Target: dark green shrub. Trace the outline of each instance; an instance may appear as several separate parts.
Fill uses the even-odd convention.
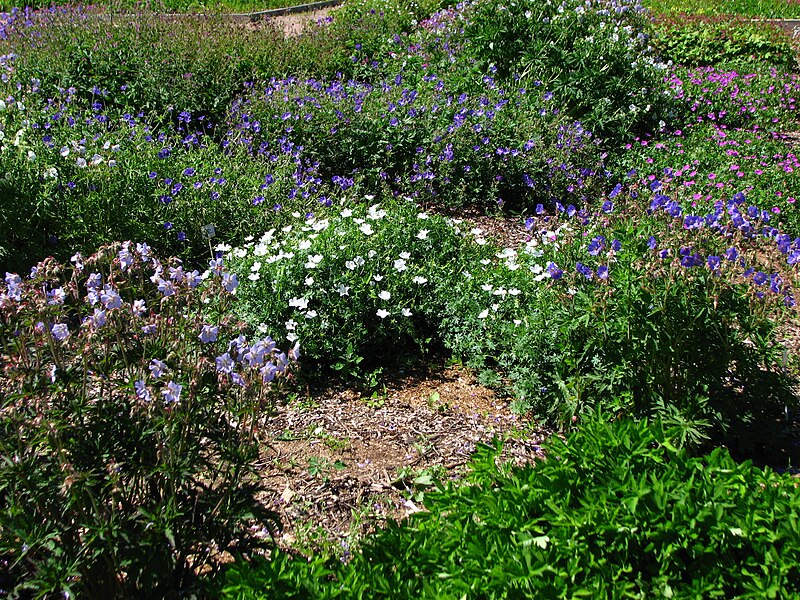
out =
[[[426,493],[426,510],[367,539],[361,551],[346,566],[326,565],[318,558],[289,561],[281,554],[271,563],[238,564],[227,573],[223,598],[335,598],[339,597],[428,598],[637,597],[793,597],[800,593],[799,540],[800,489],[793,478],[745,463],[737,464],[723,448],[698,458],[676,447],[676,433],[659,425],[622,419],[609,423],[594,418],[565,440],[553,436],[545,446],[545,459],[530,467],[510,470],[496,465],[496,454],[490,448],[477,452],[468,484],[450,483],[440,491]]]

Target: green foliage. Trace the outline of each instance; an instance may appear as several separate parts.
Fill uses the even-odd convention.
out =
[[[465,34],[469,42],[467,49],[486,65],[493,65],[502,74],[522,73],[542,82],[545,89],[552,91],[571,117],[582,121],[586,127],[600,137],[618,141],[652,128],[661,120],[668,120],[671,109],[663,84],[664,65],[656,61],[649,43],[652,32],[646,13],[631,1],[616,4],[599,1],[587,3],[575,0],[559,3],[522,0],[498,7],[496,1],[478,0],[465,10]]]
[[[657,53],[663,60],[689,67],[723,65],[729,68],[761,68],[766,65],[786,71],[798,70],[797,47],[788,33],[772,24],[755,23],[750,20],[725,17],[700,17],[690,18],[684,15],[680,17],[668,17],[656,22],[654,43]]]
[[[658,14],[664,13],[673,14],[696,15],[710,16],[714,15],[737,16],[756,18],[768,18],[783,19],[800,18],[800,10],[794,0],[648,0],[644,4],[654,12]]]
[[[534,466],[512,470],[497,466],[495,450],[486,447],[475,456],[468,485],[450,484],[425,496],[427,509],[366,539],[361,553],[345,566],[325,565],[319,557],[289,561],[285,555],[251,564],[239,564],[226,573],[223,598],[325,598],[348,597],[426,598],[635,597],[791,597],[800,593],[800,571],[797,560],[799,534],[800,492],[792,477],[734,462],[724,448],[698,458],[676,447],[675,432],[654,424],[623,419],[608,423],[596,417],[565,440],[554,436],[546,445],[545,458]]]
[[[297,355],[296,349],[287,357],[268,339],[249,345],[240,325],[229,316],[235,279],[218,268],[204,281],[198,272],[184,272],[178,260],[162,266],[143,245],[123,243],[64,266],[50,259],[39,264],[29,279],[7,273],[0,298],[3,377],[0,428],[0,559],[4,566],[3,588],[11,594],[33,592],[39,597],[68,594],[88,598],[163,598],[198,590],[201,570],[216,570],[220,552],[264,545],[249,526],[274,527],[275,514],[259,505],[255,495],[264,489],[253,471],[261,447],[255,435],[260,418],[269,411]]]

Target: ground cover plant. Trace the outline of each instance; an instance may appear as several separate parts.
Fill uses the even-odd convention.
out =
[[[674,0],[650,0],[645,5],[657,14],[683,13],[690,15],[737,15],[755,18],[794,19],[800,17],[800,8],[793,0],[692,0],[688,2],[678,2]]]
[[[0,460],[0,588],[13,594],[119,597],[226,593],[235,597],[347,597],[400,588],[400,597],[574,593],[742,595],[797,594],[797,493],[788,479],[713,449],[724,444],[736,458],[794,466],[796,284],[800,249],[796,144],[797,73],[790,44],[756,25],[654,23],[636,2],[497,3],[481,0],[457,5],[368,1],[347,3],[290,40],[270,24],[242,28],[217,17],[166,19],[150,12],[111,23],[89,8],[18,9],[0,19],[0,234],[3,426]],[[425,514],[368,539],[344,566],[324,554],[309,560],[280,551],[255,561],[251,548],[266,546],[274,513],[257,503],[260,430],[276,400],[303,395],[335,374],[357,381],[378,404],[382,372],[436,354],[466,365],[509,398],[520,414],[577,434],[565,444],[554,438],[543,464],[520,470],[499,469],[489,450],[475,458],[471,485],[441,485],[439,495],[424,493]],[[524,242],[501,241],[488,223],[501,224]],[[232,556],[237,564],[215,589],[213,578]],[[482,568],[496,552],[501,569]]]
[[[512,472],[496,465],[493,448],[485,448],[476,455],[469,486],[448,484],[425,496],[428,511],[417,513],[402,524],[393,524],[365,543],[360,553],[344,566],[315,557],[294,559],[282,554],[270,561],[258,561],[253,568],[234,567],[226,574],[223,598],[346,598],[369,597],[402,598],[456,598],[473,595],[484,598],[506,598],[584,596],[647,597],[790,597],[800,592],[797,515],[800,510],[800,492],[791,477],[734,461],[722,447],[702,459],[676,447],[675,433],[659,424],[623,419],[610,423],[595,420],[565,440],[555,437],[547,443],[547,458],[534,466]]]

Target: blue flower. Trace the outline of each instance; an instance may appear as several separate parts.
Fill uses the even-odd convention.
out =
[[[203,325],[199,338],[203,343],[212,343],[217,341],[218,331],[218,327],[211,325]]]
[[[170,403],[175,403],[179,402],[180,397],[182,389],[181,385],[174,382],[175,381],[169,381],[166,386],[161,392],[164,397],[165,402]]]

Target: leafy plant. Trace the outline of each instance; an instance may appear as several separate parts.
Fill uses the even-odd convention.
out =
[[[237,280],[217,262],[206,276],[183,269],[179,260],[161,264],[145,244],[124,243],[106,247],[90,257],[75,256],[70,266],[46,259],[25,278],[7,272],[0,296],[0,332],[3,368],[0,449],[0,554],[9,574],[3,585],[9,593],[65,594],[91,598],[170,597],[198,589],[198,574],[218,568],[220,555],[235,546],[243,550],[261,544],[248,527],[273,527],[276,515],[258,504],[254,496],[262,488],[252,469],[260,451],[256,431],[294,365],[299,350],[281,353],[269,338],[247,340],[238,323],[228,316]]]
[[[796,561],[800,492],[791,477],[735,461],[721,448],[701,457],[676,447],[677,432],[655,423],[622,419],[609,423],[600,418],[587,421],[582,429],[563,440],[555,435],[547,442],[544,460],[520,470],[497,465],[496,449],[484,448],[475,456],[468,485],[451,483],[441,490],[425,493],[426,509],[364,540],[362,551],[343,567],[318,557],[295,559],[281,553],[269,560],[237,564],[227,571],[222,597],[250,598],[291,597],[329,598],[370,596],[393,598],[458,598],[466,594],[484,598],[503,598],[578,595],[672,597],[792,596],[800,592],[800,572]]]

